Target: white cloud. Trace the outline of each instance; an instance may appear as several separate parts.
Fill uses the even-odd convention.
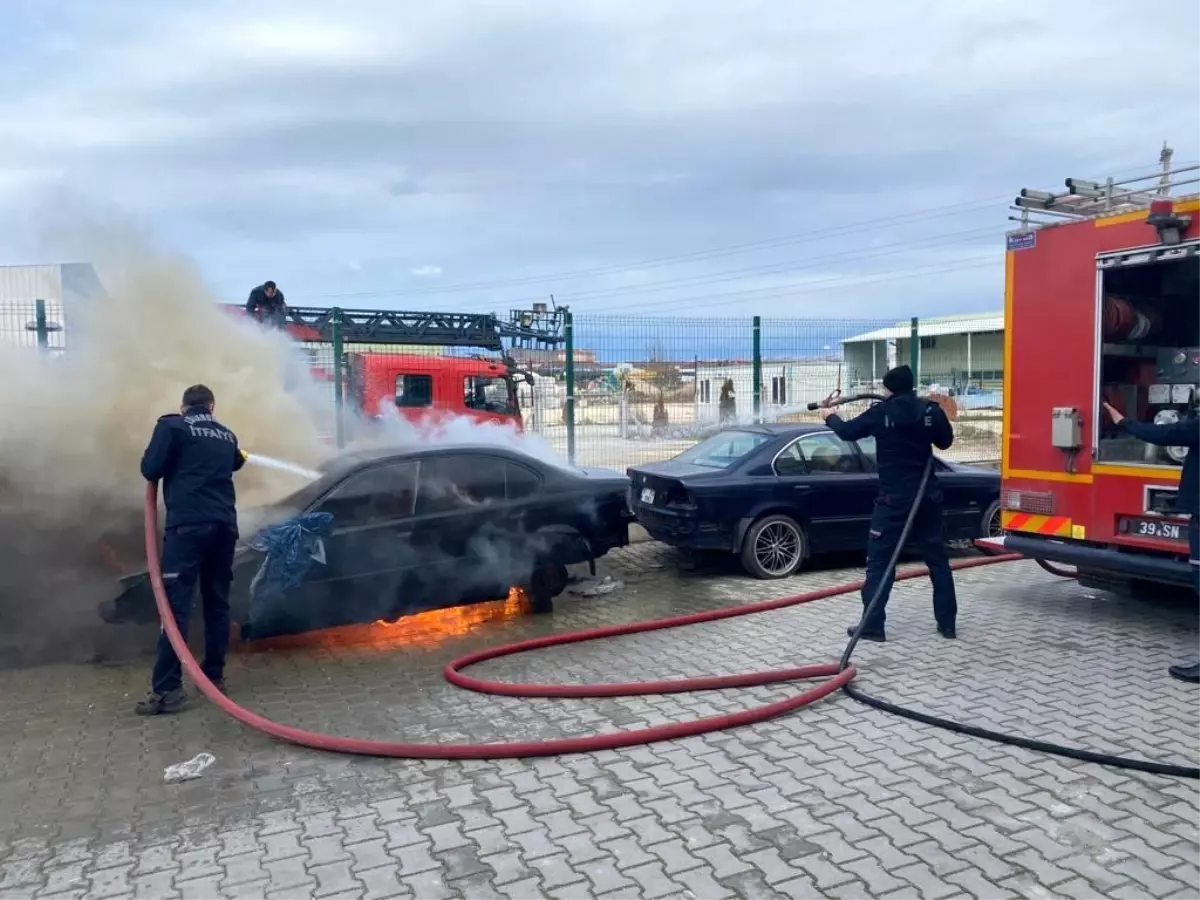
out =
[[[52,17],[27,4],[5,21],[13,49],[0,64],[0,200],[16,214],[0,226],[0,263],[18,246],[31,195],[48,186],[118,206],[176,240],[239,293],[263,258],[283,281],[318,295],[336,293],[350,257],[362,264],[356,283],[377,286],[382,305],[412,277],[435,281],[443,271],[472,271],[470,291],[430,286],[430,304],[467,306],[611,290],[604,304],[653,307],[720,290],[791,284],[798,276],[785,269],[729,281],[729,271],[796,263],[800,280],[846,277],[845,253],[864,241],[920,240],[961,229],[1006,226],[1003,204],[889,233],[884,225],[818,245],[802,242],[637,272],[638,261],[813,231],[837,224],[1061,184],[1066,175],[1101,178],[1140,160],[1150,167],[1163,136],[1175,142],[1182,160],[1200,157],[1200,95],[1194,51],[1200,11],[1191,0],[1058,0],[977,0],[970,4],[795,4],[669,0],[652,4],[523,0],[494,5],[452,0],[421,6],[376,0],[348,0],[334,7],[311,0],[203,0],[185,5],[60,0]],[[917,291],[912,281],[862,283],[860,294],[829,292],[831,312],[874,303],[902,317]],[[929,307],[974,296],[991,308],[997,276],[986,269],[928,281]],[[1154,64],[1131,65],[1130,22],[1176,67],[1170,79]],[[621,298],[621,287],[671,279],[690,283]],[[534,282],[533,275],[594,273]],[[707,276],[723,279],[717,287],[696,287]]]

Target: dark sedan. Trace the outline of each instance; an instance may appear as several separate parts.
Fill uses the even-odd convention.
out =
[[[505,596],[512,585],[527,590],[535,612],[550,612],[553,599],[567,587],[567,565],[593,561],[628,541],[628,479],[617,471],[559,466],[502,447],[444,446],[421,450],[356,452],[340,456],[323,470],[321,477],[263,514],[273,524],[254,534],[237,552],[231,606],[244,638],[253,639],[383,619]],[[102,616],[109,622],[154,620],[155,612],[145,572],[125,579],[126,592],[102,607]]]
[[[873,438],[853,443],[843,441],[823,425],[771,425],[739,427],[714,435],[668,461],[628,468],[631,484],[631,505],[639,522],[654,539],[682,548],[728,551],[739,555],[745,571],[760,579],[784,578],[797,572],[812,555],[838,551],[865,550],[873,504],[878,487]],[[944,496],[947,542],[967,541],[999,532],[1000,473],[935,459],[935,471]]]

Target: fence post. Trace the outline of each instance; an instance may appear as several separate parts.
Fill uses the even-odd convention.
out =
[[[576,463],[575,404],[575,356],[573,322],[573,315],[568,309],[564,314],[565,360],[565,370],[566,394],[564,415],[566,431],[568,461],[573,465]]]
[[[345,370],[342,325],[342,310],[338,307],[334,307],[331,311],[331,333],[333,364],[335,424],[336,444],[339,449],[343,448],[345,443],[344,400],[344,387],[343,374]]]
[[[49,350],[48,339],[49,333],[46,310],[46,304],[45,300],[40,298],[35,300],[35,323],[36,339],[39,352],[45,353]]]
[[[752,341],[752,378],[753,410],[754,422],[761,422],[762,376],[761,331],[761,317],[756,315],[752,321],[753,336]]]
[[[920,387],[920,350],[919,327],[919,318],[914,316],[911,320],[910,335],[910,357],[909,364],[914,376],[914,387]]]

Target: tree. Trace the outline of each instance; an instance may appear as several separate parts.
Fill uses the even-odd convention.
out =
[[[719,419],[722,424],[735,422],[737,418],[736,409],[736,402],[734,394],[734,385],[731,378],[727,378],[724,382],[720,391],[719,400]]]

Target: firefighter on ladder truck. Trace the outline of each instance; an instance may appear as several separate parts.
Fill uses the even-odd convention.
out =
[[[1172,192],[1178,187],[1200,183],[1200,165],[1173,167],[1170,150],[1164,146],[1158,171],[1136,178],[1098,182],[1067,178],[1065,191],[1023,190],[1013,205],[1019,227],[1007,235],[1006,264],[1001,537],[987,542],[1043,563],[1073,566],[1080,583],[1093,588],[1154,594],[1169,586],[1197,590],[1198,420],[1194,419],[1200,380],[1200,194]],[[1171,676],[1195,682],[1199,671],[1195,665],[1172,666]]]

